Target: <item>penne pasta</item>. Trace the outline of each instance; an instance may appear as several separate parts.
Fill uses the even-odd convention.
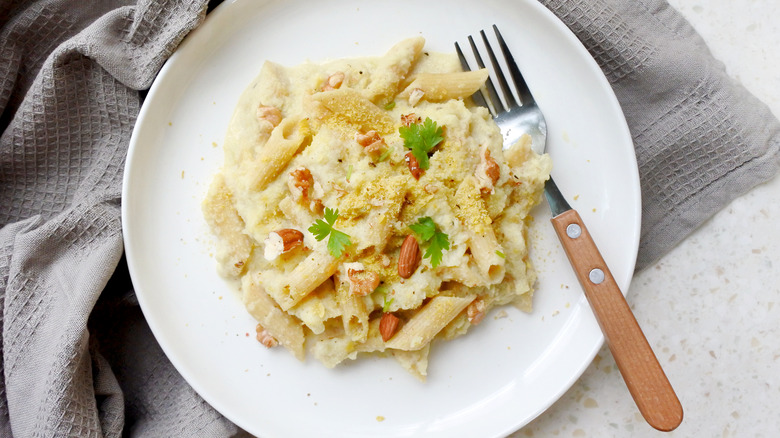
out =
[[[391,354],[394,359],[406,370],[421,381],[425,383],[427,375],[428,358],[430,350],[430,344],[426,344],[422,349],[411,351],[393,350]]]
[[[336,271],[338,266],[339,260],[331,256],[330,254],[313,251],[308,257],[304,259],[288,274],[283,276],[284,280],[279,283],[267,283],[266,289],[283,310],[287,311],[333,275]]]
[[[353,341],[361,342],[365,341],[368,335],[368,312],[364,300],[350,291],[350,287],[348,281],[340,281],[336,292],[338,301],[341,311],[341,317],[346,336]],[[338,277],[346,277],[346,272]]]
[[[501,246],[499,245],[492,227],[487,226],[482,234],[477,234],[472,231],[470,232],[469,247],[471,254],[481,273],[489,284],[494,284],[500,282],[504,276],[504,269],[505,259],[498,255],[501,251]]]
[[[414,90],[419,90],[422,94],[421,98],[430,102],[439,102],[454,99],[464,99],[469,97],[481,88],[488,77],[488,70],[483,68],[483,69],[466,72],[442,73],[421,73],[415,76],[413,80],[399,96],[408,99]]]
[[[311,98],[320,103],[331,112],[325,118],[334,120],[338,123],[353,125],[356,130],[366,131],[374,130],[383,135],[392,132],[394,128],[394,123],[387,113],[381,109],[357,91],[349,89],[338,89],[314,94]]]
[[[387,348],[408,351],[418,350],[424,347],[451,321],[474,300],[475,296],[460,297],[446,296],[439,295],[433,298],[418,311],[395,335],[387,344]]]
[[[404,40],[392,47],[380,60],[371,76],[371,80],[364,93],[367,98],[373,102],[377,102],[383,105],[385,100],[391,100],[397,93],[399,88],[399,84],[404,80],[421,53],[425,40],[421,37],[417,37]]]
[[[202,206],[204,217],[211,228],[216,232],[216,257],[220,274],[228,278],[237,279],[245,272],[247,263],[252,250],[252,239],[244,233],[245,224],[235,209],[231,195],[225,183],[224,177],[220,174],[215,177],[209,189],[207,196]]]
[[[296,317],[315,334],[319,334],[325,332],[325,322],[340,315],[341,310],[334,293],[334,288],[333,281],[327,279],[311,293],[304,298],[297,304],[286,311]]]
[[[256,191],[261,190],[284,169],[310,134],[308,130],[308,123],[305,119],[301,120],[291,119],[283,119],[280,124],[273,129],[269,138],[251,165],[254,175],[251,187]]]
[[[216,236],[219,273],[242,281],[244,305],[258,323],[258,341],[270,348],[279,342],[301,360],[306,349],[328,368],[369,353],[391,356],[408,372],[424,382],[432,344],[435,339],[445,341],[465,333],[494,306],[511,303],[528,309],[536,276],[528,259],[525,230],[531,207],[539,202],[550,168],[549,157],[537,155],[522,141],[504,155],[500,132],[486,109],[475,107],[469,96],[483,86],[488,71],[462,72],[456,55],[424,52],[421,37],[404,40],[379,57],[357,58],[287,67],[268,62],[240,98],[226,134],[224,167],[214,180],[203,205],[203,215]]]
[[[243,300],[248,312],[282,345],[294,354],[296,358],[303,360],[305,356],[304,345],[305,340],[302,326],[298,320],[279,309],[274,300],[269,297],[261,286],[252,280],[251,276],[244,276],[242,280]]]

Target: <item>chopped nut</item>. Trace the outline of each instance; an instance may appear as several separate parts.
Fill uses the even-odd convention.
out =
[[[405,156],[405,160],[407,163],[410,171],[413,177],[418,181],[424,170],[420,168],[418,160],[414,156],[410,151]]]
[[[427,193],[431,194],[435,194],[439,189],[436,185],[432,184],[426,184],[424,187],[424,191]]]
[[[373,161],[377,161],[388,149],[388,147],[384,140],[379,135],[376,131],[372,130],[364,134],[357,133],[355,137],[356,141],[362,146],[363,146],[365,151]]]
[[[261,121],[269,123],[272,127],[276,127],[281,122],[282,118],[281,112],[278,108],[270,106],[259,105],[256,112],[257,118]]]
[[[302,232],[298,230],[287,228],[289,229],[282,229],[276,232],[282,239],[284,252],[290,251],[292,249],[297,246],[302,245],[304,236]]]
[[[380,333],[384,342],[386,342],[393,337],[397,330],[400,321],[398,317],[397,317],[391,313],[383,313],[380,321],[379,328]]]
[[[379,135],[376,130],[371,130],[363,134],[358,132],[355,137],[356,140],[361,146],[366,147],[377,141],[381,141],[383,139]]]
[[[485,173],[490,179],[494,186],[498,180],[500,176],[500,168],[496,161],[492,158],[489,150],[486,150],[484,155],[485,165]]]
[[[411,91],[409,95],[408,102],[410,106],[414,106],[421,100],[424,95],[424,91],[420,88],[416,88]]]
[[[410,278],[419,265],[421,260],[419,245],[416,239],[413,235],[408,235],[405,239],[401,247],[399,256],[398,267],[398,273],[400,277],[405,279]]]
[[[290,172],[288,180],[288,188],[293,196],[293,199],[304,204],[309,200],[310,192],[314,184],[313,178],[311,173],[306,167],[300,167]]]
[[[326,80],[321,89],[323,91],[328,91],[338,89],[342,84],[345,78],[345,74],[342,72],[337,72],[330,75]]]
[[[378,287],[380,280],[379,275],[374,272],[368,271],[361,269],[347,269],[347,274],[349,285],[349,293],[359,296],[366,296]]]
[[[422,118],[414,113],[410,113],[410,114],[401,115],[401,121],[403,125],[407,127],[413,124],[421,122]]]
[[[302,232],[294,229],[284,229],[269,233],[268,237],[264,242],[264,258],[269,261],[273,261],[282,254],[287,252],[298,246],[302,246],[304,237]]]
[[[259,324],[258,324],[256,328],[257,336],[256,334],[256,339],[267,348],[272,348],[278,345],[278,341],[266,330]]]
[[[485,302],[480,298],[476,298],[467,308],[467,313],[468,319],[471,324],[476,325],[480,323],[483,319],[485,315],[485,311],[486,307]]]
[[[481,155],[481,159],[476,169],[475,176],[478,182],[479,182],[480,190],[483,194],[492,193],[497,182],[500,176],[500,168],[496,161],[491,157],[490,150],[485,148]]]

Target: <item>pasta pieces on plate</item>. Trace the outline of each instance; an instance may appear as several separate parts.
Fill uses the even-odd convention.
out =
[[[486,81],[487,71],[463,72],[455,55],[425,52],[422,37],[403,40],[382,56],[337,60],[286,67],[268,61],[240,98],[226,133],[224,166],[214,180],[203,205],[205,218],[217,239],[216,257],[221,275],[239,281],[247,310],[258,320],[258,340],[267,346],[281,345],[302,360],[307,352],[330,368],[362,354],[377,353],[393,357],[412,374],[425,380],[431,342],[440,339],[452,339],[480,322],[492,307],[511,304],[527,309],[536,279],[526,244],[529,211],[538,203],[551,167],[549,156],[535,154],[523,140],[504,152],[501,133],[486,108],[475,106],[469,97]]]

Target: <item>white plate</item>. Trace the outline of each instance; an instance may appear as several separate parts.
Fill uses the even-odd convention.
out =
[[[162,70],[145,101],[129,147],[123,194],[123,223],[127,258],[138,299],[155,336],[177,369],[203,398],[236,424],[259,436],[377,437],[416,436],[503,436],[526,424],[552,404],[580,376],[602,344],[602,336],[550,226],[547,205],[538,208],[531,236],[540,277],[532,315],[509,309],[507,318],[495,318],[496,311],[465,337],[433,347],[427,384],[420,383],[390,359],[368,358],[330,371],[311,359],[301,364],[283,349],[266,350],[253,338],[255,322],[244,310],[235,290],[216,275],[212,241],[199,209],[211,178],[222,162],[222,140],[236,100],[266,59],[289,65],[327,58],[380,54],[405,36],[424,35],[429,50],[453,51],[453,42],[495,24],[499,25],[548,120],[550,133],[548,149],[554,160],[556,182],[584,217],[623,291],[627,290],[635,262],[640,232],[640,190],[633,144],[620,108],[600,69],[569,30],[541,5],[532,0],[466,0],[442,1],[385,0],[277,1],[239,0],[222,4],[184,42]]]

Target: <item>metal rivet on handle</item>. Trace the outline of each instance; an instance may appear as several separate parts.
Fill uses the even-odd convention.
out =
[[[605,275],[603,271],[601,269],[595,268],[590,271],[589,276],[590,281],[595,284],[599,284],[603,282],[605,279]]]
[[[581,233],[581,228],[578,224],[574,223],[571,224],[566,227],[566,232],[567,236],[573,239],[580,237]]]

